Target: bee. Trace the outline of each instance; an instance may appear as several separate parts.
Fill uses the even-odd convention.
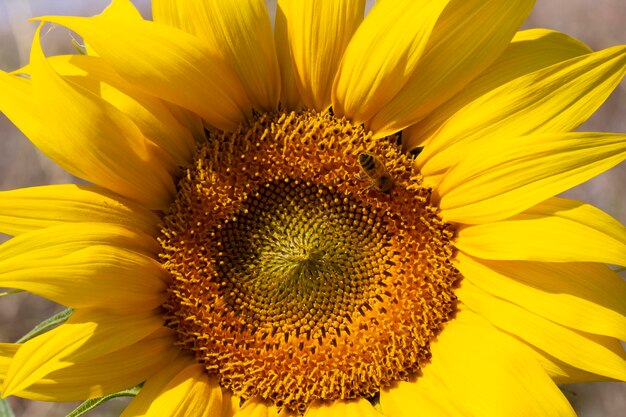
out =
[[[386,168],[383,162],[374,155],[369,153],[360,153],[358,156],[358,161],[361,169],[364,175],[363,179],[367,180],[372,188],[385,193],[389,192],[393,186],[393,180]]]

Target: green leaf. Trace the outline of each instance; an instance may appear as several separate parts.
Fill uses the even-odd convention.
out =
[[[2,292],[1,291],[0,296],[3,296],[15,294],[19,293],[24,292],[24,290],[18,289],[13,289],[8,291]]]
[[[65,417],[77,417],[82,416],[86,413],[104,403],[112,399],[120,397],[133,397],[137,395],[141,388],[140,384],[138,386],[102,397],[85,401],[79,406],[69,414]]]
[[[47,319],[40,323],[25,335],[18,340],[17,343],[23,343],[63,323],[70,317],[73,311],[71,308],[68,308]]]
[[[5,399],[0,399],[0,417],[15,417],[15,416],[10,407],[7,400]]]

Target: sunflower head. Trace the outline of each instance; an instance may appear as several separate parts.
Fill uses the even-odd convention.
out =
[[[168,289],[167,322],[179,335],[179,345],[192,352],[210,373],[218,375],[220,384],[244,398],[262,397],[281,407],[304,412],[312,401],[369,398],[396,381],[408,379],[426,365],[431,356],[429,344],[455,312],[454,285],[461,277],[451,264],[453,229],[439,218],[431,196],[412,160],[391,139],[373,143],[370,133],[342,117],[309,111],[261,115],[232,133],[212,135],[199,147],[195,160],[178,185],[179,193],[166,218],[161,237],[161,260],[175,279]],[[362,155],[379,155],[396,187],[388,194],[372,188],[360,177]],[[418,224],[406,220],[420,218]]]
[[[46,155],[88,184],[37,187],[0,192],[0,231],[16,236],[0,247],[0,285],[28,291],[70,307],[16,344],[0,344],[1,394],[48,401],[72,401],[126,395],[135,397],[121,417],[466,416],[571,416],[575,413],[555,383],[626,379],[626,357],[618,340],[626,338],[626,283],[606,264],[626,264],[626,230],[620,222],[589,204],[554,196],[622,162],[626,157],[625,134],[575,132],[626,74],[626,46],[594,52],[577,40],[550,30],[517,31],[533,6],[533,0],[378,1],[366,17],[364,0],[278,0],[274,27],[263,1],[154,0],[152,21],[144,20],[128,0],[114,0],[102,15],[93,17],[49,16],[39,20],[64,26],[85,38],[83,55],[45,56],[36,33],[29,65],[13,73],[0,72],[0,108]]]

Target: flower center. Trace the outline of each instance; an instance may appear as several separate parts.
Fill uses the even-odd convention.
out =
[[[194,354],[210,374],[218,376],[221,386],[244,398],[259,396],[294,411],[303,412],[312,401],[373,397],[379,390],[418,372],[430,359],[430,342],[456,311],[454,289],[461,276],[451,263],[453,229],[439,218],[428,187],[423,186],[420,175],[395,143],[388,140],[376,141],[361,127],[327,113],[306,112],[260,116],[233,133],[210,134],[206,143],[200,144],[193,165],[188,168],[179,184],[177,198],[163,222],[161,261],[174,277],[165,306],[167,325],[177,331],[180,346]]]

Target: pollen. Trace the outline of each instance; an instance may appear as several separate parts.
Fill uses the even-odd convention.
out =
[[[456,311],[455,289],[462,277],[452,264],[454,229],[440,219],[429,188],[423,185],[420,173],[414,168],[411,156],[403,153],[394,137],[375,141],[363,127],[325,112],[306,111],[258,115],[232,133],[209,133],[206,143],[199,144],[194,161],[178,184],[178,196],[163,221],[160,260],[173,277],[165,304],[167,325],[176,331],[179,345],[191,353],[222,386],[245,399],[259,396],[277,405],[302,414],[313,400],[373,398],[381,389],[416,375],[430,360],[430,343]],[[394,183],[384,192],[374,184],[374,173],[365,176],[359,158],[365,154],[374,157],[382,172]]]

